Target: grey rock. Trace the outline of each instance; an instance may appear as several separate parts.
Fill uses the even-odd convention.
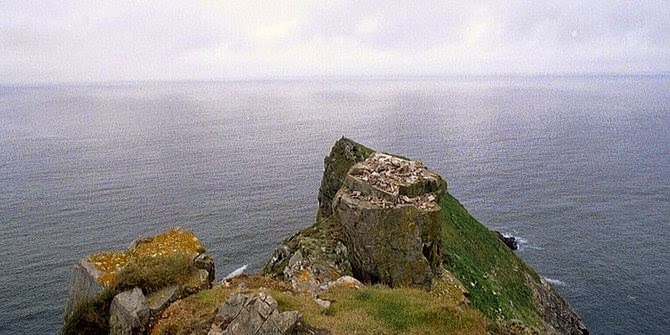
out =
[[[104,287],[98,282],[98,278],[102,273],[96,269],[96,267],[85,259],[81,259],[78,263],[74,265],[72,281],[71,280],[69,297],[66,305],[64,315],[65,319],[81,304],[94,298],[103,291]]]
[[[318,298],[314,298],[316,299],[313,299],[317,304],[318,305],[322,308],[326,309],[326,308],[330,307],[331,303],[331,301]]]
[[[149,309],[146,304],[146,300],[141,288],[136,288],[117,294],[113,299],[110,308],[110,335],[126,335],[143,334],[148,324],[150,313]]]
[[[515,237],[510,235],[508,236],[503,235],[501,232],[493,230],[494,235],[510,249],[513,250],[517,250],[518,248],[518,243]]]
[[[341,226],[332,220],[322,220],[313,226],[302,231],[286,240],[276,249],[268,263],[264,266],[263,273],[284,281],[290,284],[295,291],[316,295],[322,286],[344,275],[352,275],[351,267],[348,254],[348,248],[342,243],[343,237]]]
[[[343,137],[332,147],[330,154],[324,160],[324,172],[320,187],[318,196],[319,206],[319,212],[316,218],[325,218],[332,215],[332,202],[337,192],[341,187],[347,173],[353,165],[364,160],[371,155],[374,151],[358,143]]]
[[[253,335],[258,334],[279,335],[288,334],[296,328],[300,322],[301,316],[297,311],[292,311],[280,313],[277,309],[278,304],[274,298],[261,292],[262,293],[237,293],[230,297],[226,302],[221,305],[208,334],[209,335]]]
[[[539,313],[544,322],[549,334],[589,335],[589,331],[581,318],[561,295],[548,283],[540,277],[539,281],[527,275],[527,282],[533,293],[533,299],[539,309]]]
[[[208,279],[210,283],[214,282],[215,278],[215,270],[214,259],[207,253],[201,253],[193,259],[193,263],[196,268],[206,270],[208,273]]]
[[[146,299],[146,304],[150,311],[152,315],[157,315],[169,306],[173,302],[177,300],[180,296],[180,285],[171,285],[149,294]]]

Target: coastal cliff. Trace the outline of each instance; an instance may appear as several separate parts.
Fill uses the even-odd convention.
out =
[[[336,142],[324,162],[324,173],[318,195],[319,205],[315,222],[287,239],[274,251],[259,274],[230,276],[215,285],[213,262],[195,236],[178,229],[134,244],[126,252],[93,254],[75,265],[70,297],[66,308],[64,334],[106,333],[119,334],[523,334],[589,334],[579,316],[558,293],[529,267],[495,234],[474,219],[449,192],[445,180],[420,162],[391,154],[378,152],[343,137]],[[175,268],[172,275],[165,275],[165,268]]]

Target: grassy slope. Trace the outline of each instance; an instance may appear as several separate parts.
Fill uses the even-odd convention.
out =
[[[484,334],[491,323],[478,311],[470,307],[454,303],[452,299],[441,298],[422,290],[409,288],[395,289],[384,287],[366,287],[359,290],[341,287],[328,290],[321,296],[334,302],[328,309],[322,309],[308,296],[291,294],[269,282],[267,278],[252,276],[244,280],[247,291],[263,291],[277,299],[279,311],[298,310],[303,314],[304,321],[312,328],[327,329],[333,334]],[[168,308],[151,332],[152,335],[184,334],[206,334],[214,318],[217,307],[236,291],[236,289],[218,286],[210,290],[204,290],[194,295],[179,301]]]
[[[491,320],[495,320],[501,317],[505,319],[518,319],[530,326],[540,326],[541,322],[537,311],[532,299],[532,293],[527,284],[527,278],[539,279],[536,273],[502,243],[484,226],[471,216],[463,206],[451,195],[446,193],[440,203],[445,224],[443,228],[443,252],[445,256],[445,267],[455,275],[469,291],[472,304]]]

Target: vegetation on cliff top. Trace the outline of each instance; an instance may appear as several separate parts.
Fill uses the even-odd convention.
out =
[[[304,321],[311,329],[327,329],[332,334],[482,334],[491,328],[491,323],[478,310],[443,295],[439,296],[427,291],[414,288],[389,288],[385,286],[367,286],[359,290],[345,287],[334,287],[321,294],[323,298],[332,301],[330,307],[324,309],[318,306],[309,296],[291,293],[284,284],[262,276],[237,277],[229,286],[220,285],[209,290],[204,290],[194,295],[174,303],[165,311],[152,330],[151,335],[186,334],[206,334],[214,318],[217,307],[242,286],[244,291],[254,292],[263,291],[277,299],[280,311],[298,310],[302,313]]]
[[[75,334],[109,334],[109,310],[111,302],[115,295],[133,287],[140,287],[145,294],[153,292],[163,287],[176,283],[183,283],[188,282],[195,270],[190,255],[176,252],[163,256],[153,257],[145,256],[128,263],[120,270],[116,274],[110,285],[103,290],[96,298],[79,305],[65,320],[62,331],[62,335]]]
[[[126,251],[106,251],[90,255],[87,259],[102,274],[96,279],[104,286],[109,286],[114,282],[116,275],[128,265],[138,264],[142,262],[147,262],[150,258],[169,256],[174,253],[185,254],[195,254],[205,251],[199,239],[192,232],[176,228],[153,237],[136,241],[130,249]]]

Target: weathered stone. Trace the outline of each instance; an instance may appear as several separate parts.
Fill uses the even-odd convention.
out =
[[[170,305],[169,304],[177,300],[180,296],[180,285],[171,285],[149,294],[146,299],[146,304],[150,311],[152,315],[157,315]]]
[[[215,279],[215,269],[214,260],[209,254],[202,252],[198,256],[194,258],[193,263],[196,268],[206,270],[208,274],[208,280],[211,284]]]
[[[98,281],[98,278],[103,274],[97,268],[86,259],[81,259],[74,267],[73,276],[71,281],[69,298],[66,305],[64,314],[65,319],[81,304],[94,298],[104,290],[105,286]]]
[[[322,308],[326,309],[326,308],[330,307],[331,303],[332,302],[328,300],[324,300],[319,298],[314,298],[313,300]]]
[[[344,231],[345,244],[350,250],[349,254],[353,272],[358,279],[371,282],[380,282],[394,286],[429,286],[434,273],[441,264],[441,224],[438,215],[441,209],[437,203],[446,190],[446,184],[441,177],[418,162],[375,152],[363,161],[353,165],[345,178],[344,185],[337,193],[334,199],[332,212]]]
[[[272,257],[264,267],[263,272],[291,284],[292,288],[296,291],[316,295],[320,290],[321,286],[344,275],[352,275],[351,265],[349,261],[348,249],[341,241],[343,237],[340,225],[332,219],[321,221],[284,241],[280,247],[273,253]]]
[[[141,289],[136,288],[117,294],[113,299],[110,308],[110,335],[127,335],[142,334],[146,329],[149,320],[150,312],[146,305],[146,301]]]
[[[317,219],[326,218],[332,215],[332,202],[337,192],[341,187],[349,169],[355,164],[363,161],[373,153],[374,151],[364,146],[349,139],[342,137],[332,148],[330,154],[324,160],[324,172],[318,195],[319,209]]]
[[[440,248],[441,242],[440,236],[441,226],[438,217],[439,209],[424,212],[413,205],[404,205],[387,208],[381,208],[364,201],[351,198],[344,189],[339,192],[333,207],[335,215],[342,226],[350,249],[350,259],[355,277],[364,281],[385,283],[394,286],[412,285],[417,286],[430,286],[433,271],[441,262]]]
[[[351,167],[344,180],[344,185],[353,192],[358,192],[364,195],[386,200],[396,204],[400,199],[410,203],[411,199],[427,194],[432,194],[432,201],[439,199],[446,190],[446,183],[441,177],[424,166],[421,162],[404,159],[381,153],[374,153],[362,162],[357,163]]]
[[[118,273],[128,265],[140,259],[155,257],[166,257],[176,254],[183,254],[194,259],[194,266],[208,269],[207,275],[213,280],[214,263],[210,256],[204,253],[205,249],[194,234],[180,228],[174,228],[164,233],[151,237],[136,240],[132,242],[128,250],[122,251],[102,252],[91,255],[79,261],[75,266],[68,300],[65,310],[66,319],[78,305],[93,298],[105,288],[110,287],[114,282]]]
[[[442,269],[437,276],[433,279],[430,291],[434,296],[445,297],[459,304],[465,305],[470,304],[470,299],[469,301],[470,294],[458,278],[457,278],[450,272],[445,269]]]
[[[301,318],[300,314],[296,311],[292,311],[280,313],[277,309],[278,304],[273,297],[260,292],[247,294],[241,293],[237,293],[231,296],[226,302],[221,305],[208,334],[209,335],[252,335],[259,334],[278,335],[289,334],[298,324]]]
[[[588,335],[589,331],[581,318],[560,294],[548,283],[541,276],[538,280],[527,274],[527,283],[533,293],[533,299],[544,322],[547,328],[547,333],[552,334],[583,335]]]

